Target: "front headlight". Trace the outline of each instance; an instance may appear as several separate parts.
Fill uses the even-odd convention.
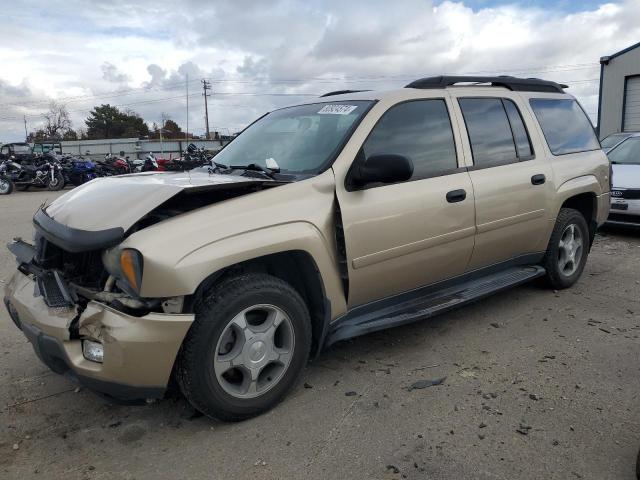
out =
[[[107,271],[116,278],[117,284],[120,288],[131,295],[138,296],[141,286],[143,266],[143,257],[141,253],[134,249],[121,249],[117,247],[107,250],[103,253],[103,263]]]

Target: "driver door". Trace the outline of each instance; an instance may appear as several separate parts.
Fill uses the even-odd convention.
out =
[[[469,175],[456,154],[461,151],[459,137],[453,132],[449,114],[448,98],[431,98],[407,101],[392,106],[381,115],[359,151],[357,160],[381,153],[403,155],[412,161],[414,168],[413,175],[409,181],[393,184],[371,184],[354,190],[338,180],[337,193],[344,232],[349,280],[348,304],[350,308],[452,277],[463,273],[471,257],[474,241],[475,226],[473,190]]]

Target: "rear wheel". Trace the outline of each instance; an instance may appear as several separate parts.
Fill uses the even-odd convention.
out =
[[[547,283],[554,289],[563,289],[572,286],[581,275],[586,263],[589,247],[589,233],[587,224],[583,215],[576,209],[562,208],[558,216],[547,249],[543,262],[546,272]]]
[[[11,193],[12,193],[14,186],[13,182],[7,177],[2,176],[1,178],[0,176],[0,195],[7,195]]]
[[[177,370],[177,378],[183,392],[193,406],[207,415],[226,421],[239,421],[265,412],[280,402],[297,381],[308,359],[311,342],[310,318],[306,305],[296,290],[284,281],[266,274],[247,274],[226,279],[210,292],[205,301],[197,310],[195,320],[183,344]]]

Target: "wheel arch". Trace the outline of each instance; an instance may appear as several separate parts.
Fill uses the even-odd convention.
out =
[[[192,295],[187,296],[184,308],[186,312],[194,312],[213,287],[228,277],[249,273],[265,273],[278,278],[290,284],[301,296],[309,309],[312,331],[312,343],[311,358],[315,358],[321,350],[331,317],[331,303],[327,296],[322,275],[315,260],[311,254],[304,250],[287,250],[248,259],[225,267],[207,276],[198,286]]]
[[[591,247],[598,225],[597,221],[598,215],[598,197],[601,193],[600,185],[596,177],[592,175],[588,175],[575,178],[566,182],[559,188],[558,192],[559,200],[557,209],[555,213],[556,218],[562,208],[571,208],[580,212],[584,217],[587,223],[589,230],[589,248]]]

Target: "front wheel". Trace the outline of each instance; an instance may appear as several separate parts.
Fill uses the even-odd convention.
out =
[[[578,280],[586,264],[590,240],[588,227],[585,218],[579,211],[569,208],[562,208],[559,213],[547,249],[543,262],[546,272],[546,279],[549,286],[555,289],[562,289],[570,287]]]
[[[14,188],[14,184],[13,183],[8,177],[2,176],[0,178],[0,195],[6,195],[11,194]]]
[[[51,178],[47,184],[47,186],[48,190],[53,191],[57,191],[61,190],[64,186],[65,180],[64,182],[64,178],[62,174],[58,172],[59,173],[56,173],[52,179]]]
[[[192,405],[206,415],[226,421],[240,421],[265,412],[280,402],[296,383],[307,362],[311,344],[311,329],[309,311],[299,293],[284,280],[265,274],[246,274],[227,279],[210,291],[202,305],[197,308],[195,320],[183,344],[176,371],[181,390]]]

